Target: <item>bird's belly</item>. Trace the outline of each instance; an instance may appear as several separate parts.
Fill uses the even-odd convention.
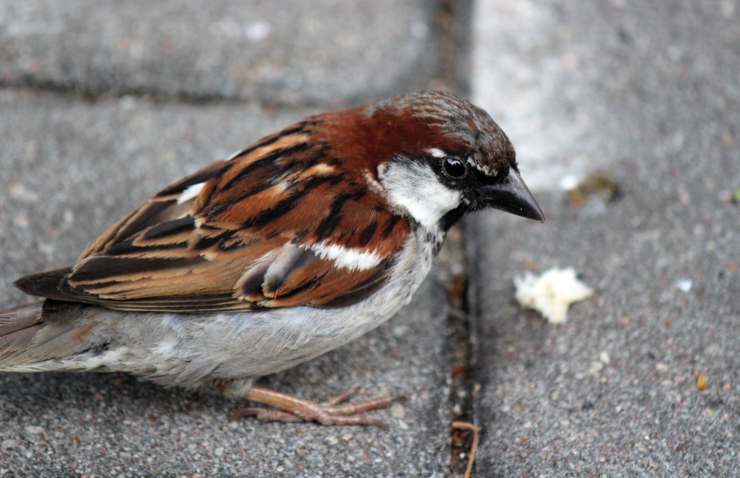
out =
[[[175,385],[196,386],[206,380],[219,379],[234,379],[266,375],[290,368],[350,342],[381,324],[394,315],[407,301],[413,291],[397,289],[393,292],[378,291],[373,298],[350,308],[334,309],[317,309],[305,307],[254,313],[226,313],[201,317],[181,315],[152,316],[148,318],[151,322],[140,341],[125,341],[139,346],[111,349],[119,369],[146,376],[160,383]]]
[[[290,368],[350,342],[381,324],[391,317],[403,306],[404,302],[396,298],[386,297],[386,302],[381,306],[377,304],[355,307],[352,311],[303,308],[282,311],[262,316],[241,317],[237,315],[216,317],[213,331],[226,339],[223,343],[205,339],[203,347],[210,350],[209,357],[219,364],[211,374],[222,378],[266,375]]]
[[[204,338],[201,346],[219,364],[213,371],[213,375],[225,378],[231,377],[260,376],[284,370],[346,344],[378,326],[389,319],[408,303],[430,270],[434,254],[434,243],[413,240],[400,256],[386,284],[366,299],[351,306],[321,309],[306,307],[280,309],[248,314],[224,314],[196,321],[183,319],[188,328],[195,327],[200,329],[198,335]]]
[[[431,244],[414,244],[400,256],[386,284],[362,301],[350,306],[331,308],[298,307],[239,313],[223,313],[200,316],[184,314],[141,314],[136,317],[120,318],[118,312],[108,311],[99,320],[97,334],[114,338],[107,348],[64,360],[63,368],[131,372],[163,384],[195,387],[214,379],[240,379],[265,375],[284,370],[341,346],[371,330],[390,318],[409,301],[431,268],[433,253]]]

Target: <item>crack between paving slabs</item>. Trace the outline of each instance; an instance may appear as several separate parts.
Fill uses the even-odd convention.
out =
[[[474,453],[480,437],[480,430],[474,423],[474,395],[476,388],[474,381],[474,344],[475,338],[469,310],[468,283],[468,267],[464,225],[460,224],[450,230],[445,248],[448,261],[445,265],[445,283],[448,295],[447,344],[449,403],[451,417],[449,475],[455,477],[471,476],[474,466]],[[469,96],[470,90],[469,78],[473,0],[437,0],[433,12],[432,28],[438,54],[438,61],[429,86],[436,89],[448,89],[464,96]]]

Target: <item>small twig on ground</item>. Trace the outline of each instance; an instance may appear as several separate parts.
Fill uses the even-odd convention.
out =
[[[465,473],[463,478],[471,478],[472,474],[480,438],[480,427],[472,423],[461,421],[452,421],[452,428],[455,429],[465,430],[473,432],[473,438],[468,454],[468,461]]]

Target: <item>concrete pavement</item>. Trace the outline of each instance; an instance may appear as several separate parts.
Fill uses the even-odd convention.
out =
[[[197,100],[239,99],[273,105],[317,104],[338,106],[349,100],[365,100],[423,87],[437,61],[431,22],[434,6],[422,0],[361,2],[346,3],[338,0],[300,1],[216,0],[204,4],[185,0],[165,0],[154,3],[144,0],[113,1],[75,0],[60,2],[52,0],[5,0],[0,6],[0,63],[0,85],[17,86],[34,85],[46,88],[78,90],[89,94],[130,92],[168,96],[178,95]]]
[[[483,0],[477,3],[474,97],[499,120],[517,148],[523,177],[529,179],[549,219],[544,226],[501,215],[481,215],[468,222],[466,231],[474,266],[471,272],[471,311],[478,333],[476,418],[485,429],[477,469],[481,476],[738,476],[740,441],[740,365],[739,208],[728,199],[740,186],[740,88],[735,78],[740,70],[739,2],[521,1]],[[551,326],[514,303],[512,278],[526,270],[542,271],[554,266],[573,266],[596,291],[594,299],[573,306],[567,324]],[[572,207],[559,186],[600,170],[616,180],[622,195],[611,203],[592,196],[582,207]],[[700,374],[708,380],[705,388],[696,383]]]

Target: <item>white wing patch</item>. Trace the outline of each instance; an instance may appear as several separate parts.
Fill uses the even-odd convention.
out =
[[[178,204],[182,204],[198,196],[198,195],[204,187],[205,183],[199,183],[191,185],[187,188],[178,196],[177,201]]]
[[[333,244],[323,240],[322,242],[306,246],[303,246],[311,250],[323,259],[328,259],[333,260],[338,267],[348,269],[352,271],[365,270],[375,267],[380,263],[382,259],[377,253],[354,249],[345,247],[337,244]]]

